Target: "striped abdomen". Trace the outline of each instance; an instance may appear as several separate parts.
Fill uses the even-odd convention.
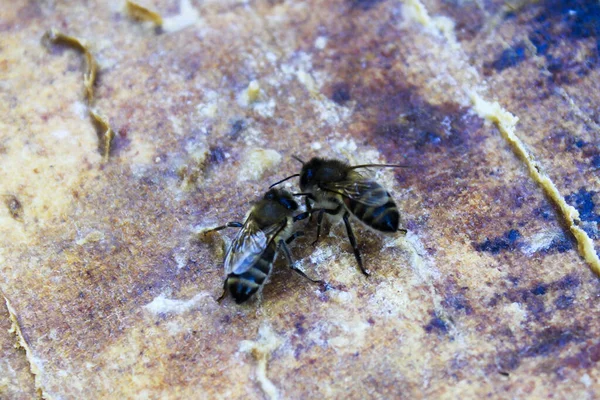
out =
[[[248,270],[241,274],[229,274],[226,281],[226,286],[237,304],[245,302],[263,285],[271,271],[272,265],[275,257],[276,247],[272,242],[265,250],[258,261]]]
[[[367,225],[374,229],[385,232],[396,232],[399,227],[399,212],[397,207],[389,193],[381,187],[364,194],[363,198],[373,201],[378,198],[381,199],[379,206],[366,205],[354,199],[345,198],[344,201],[348,209],[360,220]]]

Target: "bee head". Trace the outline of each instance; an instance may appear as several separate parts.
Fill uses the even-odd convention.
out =
[[[326,161],[320,158],[312,158],[306,163],[304,163],[300,174],[300,187],[302,191],[313,186],[317,183],[318,179],[316,179],[322,167]]]
[[[275,201],[284,207],[289,210],[297,210],[299,206],[290,193],[284,190],[274,189],[270,189],[264,196],[265,200]]]
[[[301,190],[308,190],[320,182],[334,182],[342,180],[346,177],[348,169],[347,165],[340,161],[334,160],[329,160],[318,158],[313,158],[303,165],[300,175],[300,186]]]

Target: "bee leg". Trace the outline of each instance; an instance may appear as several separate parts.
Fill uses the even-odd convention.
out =
[[[306,217],[311,217],[311,212],[307,211],[299,214],[293,217],[293,221],[296,222],[308,218]],[[288,243],[290,242],[285,241]]]
[[[279,246],[284,250],[284,254],[289,265],[291,269],[303,277],[309,280],[314,283],[324,284],[323,280],[314,280],[307,276],[303,271],[296,267],[291,257],[290,251],[286,244],[286,242],[290,243],[296,237],[304,235],[302,232],[297,232],[293,235],[285,242],[281,239],[279,242]],[[300,233],[301,234],[295,237],[296,233]]]
[[[223,292],[221,296],[217,299],[218,304],[219,303],[226,297],[227,293],[227,280],[229,279],[225,279],[223,287]]]
[[[243,224],[239,222],[229,222],[225,224],[225,225],[214,228],[207,231],[206,232],[206,233],[211,232],[218,231],[222,230],[226,228],[233,227],[239,228],[243,227]]]
[[[370,272],[364,268],[361,256],[357,244],[356,239],[352,230],[349,219],[349,214],[347,211],[343,216],[344,221],[349,239],[352,246],[355,257],[361,271],[364,275],[369,276]]]
[[[289,244],[294,240],[299,237],[300,237],[304,236],[304,232],[300,231],[296,231],[287,239],[285,241],[286,244]],[[305,214],[307,213],[302,213]]]
[[[317,219],[317,236],[315,240],[312,244],[313,246],[316,245],[320,237],[321,227],[323,218],[325,211],[324,209],[320,209],[319,212]]]
[[[305,196],[305,200],[304,200],[307,212],[308,212],[309,221],[312,221],[312,206],[310,202],[311,201],[316,201],[316,200],[312,193],[295,193],[292,195],[297,196]]]
[[[309,196],[305,197],[305,205],[306,209],[309,214],[309,222],[312,222],[312,214],[311,209],[312,211],[312,205],[311,205],[309,197],[307,197]]]
[[[342,205],[338,205],[335,209],[312,209],[312,213],[318,211],[319,213],[317,219],[317,236],[316,240],[312,243],[313,247],[318,242],[320,235],[321,230],[321,226],[324,214],[325,213],[332,215],[336,215],[337,214],[341,211],[342,207]]]

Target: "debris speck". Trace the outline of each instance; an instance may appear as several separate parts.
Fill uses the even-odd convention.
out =
[[[114,132],[106,119],[98,114],[94,111],[90,109],[90,116],[95,127],[96,127],[99,140],[99,150],[103,157],[103,161],[108,161],[111,149],[112,142],[115,136]]]
[[[5,204],[7,207],[12,218],[20,222],[24,221],[23,220],[23,208],[21,203],[16,196],[11,194],[12,195],[5,195]]]
[[[314,45],[317,49],[321,50],[325,49],[325,48],[327,44],[327,38],[322,36],[319,36],[315,41]]]
[[[126,10],[129,15],[133,18],[140,21],[149,21],[153,23],[158,27],[162,26],[163,22],[161,15],[142,6],[132,1],[128,0],[126,2]]]
[[[92,243],[100,241],[104,239],[105,237],[104,233],[100,231],[93,231],[89,233],[85,236],[85,237],[76,241],[76,245],[82,246],[88,243]]]

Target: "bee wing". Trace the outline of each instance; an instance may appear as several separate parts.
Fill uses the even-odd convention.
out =
[[[378,183],[372,180],[362,178],[361,180],[350,180],[335,182],[331,182],[320,185],[322,189],[339,194],[346,198],[360,203],[370,207],[376,207],[386,204],[389,200],[389,193]]]
[[[253,218],[250,216],[244,225],[239,231],[228,250],[224,262],[225,272],[227,275],[231,273],[240,274],[250,269],[259,259],[273,238],[280,230],[283,226],[280,224],[261,229]]]

